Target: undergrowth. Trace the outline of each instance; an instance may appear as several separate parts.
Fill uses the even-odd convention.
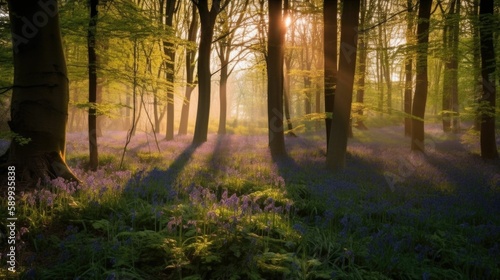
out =
[[[370,171],[372,175],[344,174],[331,175],[320,163],[325,156],[301,140],[289,150],[293,160],[273,164],[267,151],[264,137],[227,136],[212,140],[197,148],[179,144],[175,152],[168,154],[137,152],[129,164],[133,169],[117,170],[118,153],[104,153],[101,168],[95,172],[85,171],[84,157],[77,153],[68,159],[82,183],[78,185],[60,180],[42,180],[30,191],[18,193],[18,226],[17,230],[18,270],[14,276],[23,279],[500,279],[500,224],[496,216],[498,193],[482,193],[476,196],[466,196],[462,193],[445,193],[407,184],[394,191],[370,179],[373,175],[382,177],[383,170]],[[2,200],[0,218],[6,220],[6,201]],[[3,262],[0,276],[7,276]]]

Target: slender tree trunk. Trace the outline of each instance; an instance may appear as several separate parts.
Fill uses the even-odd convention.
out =
[[[448,132],[459,132],[458,116],[458,48],[460,1],[458,0],[453,0],[450,5],[450,9],[449,14],[445,16],[445,23],[443,32],[444,52],[444,58],[445,64],[443,87],[443,102],[442,106],[443,114],[443,131]]]
[[[158,91],[155,89],[153,93],[153,108],[154,126],[155,132],[158,133],[160,132],[160,116],[158,108],[159,104],[157,95]]]
[[[128,130],[131,126],[131,119],[132,103],[132,99],[129,92],[130,92],[130,88],[129,85],[126,85],[126,98],[125,103],[126,101],[125,116],[126,116],[125,121],[123,128],[124,130]]]
[[[367,128],[364,123],[362,117],[363,117],[365,86],[366,67],[367,53],[366,33],[363,32],[359,34],[358,42],[359,46],[358,50],[359,54],[358,71],[357,87],[356,96],[356,101],[359,105],[356,112],[356,128],[363,130],[366,130]],[[366,0],[361,0],[361,13],[360,24],[363,29],[365,26],[365,19],[367,11],[367,5]]]
[[[163,41],[164,49],[164,53],[167,57],[167,60],[165,61],[166,69],[165,73],[167,82],[167,95],[166,118],[166,133],[165,140],[172,140],[174,137],[174,99],[175,65],[175,44],[171,41]],[[173,18],[176,4],[176,0],[168,0],[165,7],[166,25],[173,28]]]
[[[495,27],[494,14],[494,0],[480,0],[480,30],[481,58],[482,64],[481,69],[483,89],[483,93],[481,101],[481,111],[482,117],[480,135],[481,157],[484,159],[496,159],[499,157],[495,137],[495,120],[496,98],[495,70],[496,66],[493,33]]]
[[[195,88],[194,84],[195,80],[194,78],[195,62],[195,51],[188,49],[186,52],[186,57],[185,61],[186,65],[186,83],[185,94],[181,112],[181,115],[178,134],[183,135],[187,134],[188,121],[191,96],[192,92]],[[192,19],[190,25],[188,34],[188,38],[187,38],[189,42],[196,42],[196,38],[198,29],[198,17],[195,9],[193,7],[192,14]]]
[[[98,12],[97,10],[98,0],[90,0],[90,16],[88,30],[88,59],[89,81],[89,104],[91,104],[88,113],[88,126],[89,148],[89,169],[95,171],[98,167],[98,158],[97,135],[97,125],[96,121],[97,117],[96,103],[97,99],[97,80],[96,65],[97,61],[95,48],[96,42],[95,38],[97,21]]]
[[[427,67],[428,45],[430,18],[430,13],[432,4],[432,0],[421,0],[418,13],[417,38],[417,50],[416,73],[416,83],[415,94],[412,106],[412,113],[413,117],[412,122],[412,136],[411,149],[414,151],[419,151],[424,152],[424,121],[425,111],[428,89],[428,72]]]
[[[444,54],[443,52],[444,68],[443,83],[442,106],[442,123],[444,132],[450,132],[451,130],[451,74],[452,69],[451,68],[449,46],[451,41],[449,37],[450,31],[449,32],[450,26],[450,15],[445,15],[445,24],[443,30],[443,46]],[[455,2],[454,0],[452,3],[453,7]]]
[[[199,0],[197,4],[200,17],[201,29],[198,63],[199,94],[195,130],[193,140],[193,144],[200,144],[207,141],[210,110],[211,92],[211,77],[210,64],[211,48],[215,22],[220,9],[220,0],[213,0],[212,3],[211,9],[209,10],[208,0]]]
[[[476,103],[477,108],[479,108],[479,104],[481,99],[483,90],[482,85],[481,62],[480,30],[479,11],[479,0],[474,0],[472,5],[473,5],[473,30],[473,57],[474,79],[475,83],[474,92],[474,99]],[[481,113],[477,109],[475,116],[474,122],[473,129],[480,132],[481,122]]]
[[[220,97],[220,110],[219,121],[218,134],[226,134],[226,130],[227,110],[227,90],[228,72],[228,68],[227,64],[229,59],[228,60],[223,62],[226,63],[222,66],[220,76],[220,85],[219,89]],[[229,55],[229,51],[227,54]]]
[[[269,0],[269,15],[268,38],[267,70],[268,88],[268,122],[269,144],[271,154],[274,159],[284,156],[286,153],[285,148],[283,122],[283,76],[284,54],[283,48],[284,34],[284,23],[282,17],[282,12],[283,0]]]
[[[346,157],[347,141],[349,134],[351,110],[353,86],[356,66],[357,43],[357,37],[356,30],[358,30],[359,20],[360,0],[348,1],[343,3],[341,23],[341,36],[339,64],[338,83],[338,89],[335,95],[335,99],[333,111],[331,132],[337,137],[330,137],[330,147],[327,152],[327,165],[332,169],[336,171],[344,169]]]
[[[66,164],[65,160],[66,134],[66,127],[68,115],[69,90],[66,64],[64,56],[59,25],[57,1],[43,2],[35,2],[24,0],[8,0],[13,48],[14,72],[14,85],[11,103],[11,120],[9,124],[12,132],[29,139],[29,143],[22,145],[17,141],[12,141],[8,151],[8,164],[15,166],[19,182],[26,181],[33,183],[48,176],[52,178],[60,177],[77,180]]]
[[[329,148],[331,135],[332,117],[331,115],[333,111],[335,94],[337,85],[337,21],[338,5],[337,0],[323,0],[324,10],[324,41],[323,39],[324,47],[324,88],[325,112],[326,116],[325,121],[326,135],[327,151]]]
[[[377,79],[378,97],[378,110],[382,116],[383,113],[384,91],[383,79],[382,52],[378,49],[377,49],[376,56],[376,69]]]
[[[380,93],[379,105],[379,109],[382,110],[383,106],[384,93],[383,88],[383,83],[384,79],[387,89],[387,97],[386,99],[387,113],[390,114],[392,113],[392,86],[390,66],[388,51],[388,47],[387,32],[385,28],[382,28],[382,25],[378,25],[378,38],[379,46],[378,46],[380,54],[379,53],[380,65],[380,77],[379,81],[382,82],[379,86],[381,90]],[[386,21],[387,19],[386,12],[387,2],[385,7],[382,7],[382,3],[380,0],[378,3],[378,9],[381,14],[381,21]]]
[[[458,91],[458,80],[459,54],[459,50],[460,12],[461,4],[460,0],[455,0],[455,4],[454,19],[452,26],[451,33],[451,46],[452,50],[451,61],[451,108],[453,112],[452,115],[452,132],[456,133],[460,132],[460,128]]]
[[[284,72],[284,109],[287,126],[287,128],[289,131],[289,135],[295,135],[293,132],[293,127],[290,114],[290,71],[291,59],[289,58],[285,58],[285,68],[286,68]]]
[[[412,101],[413,81],[413,51],[407,50],[405,58],[405,77],[404,100],[405,126],[405,136],[411,136],[411,125],[412,121],[411,116]],[[413,13],[414,13],[412,0],[407,0],[407,27],[406,34],[407,48],[412,45],[414,41],[413,24]]]

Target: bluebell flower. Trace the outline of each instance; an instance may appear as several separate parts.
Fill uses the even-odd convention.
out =
[[[304,235],[307,231],[305,227],[302,224],[298,223],[297,223],[292,226],[292,227],[295,231],[299,232],[302,235]]]

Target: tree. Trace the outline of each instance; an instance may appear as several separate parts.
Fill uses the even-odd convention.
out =
[[[421,0],[418,13],[417,36],[417,45],[416,68],[416,81],[414,98],[412,106],[412,135],[411,150],[424,152],[424,118],[428,89],[427,63],[429,35],[430,15],[432,3],[432,0]]]
[[[221,24],[221,33],[218,38],[216,46],[217,54],[219,58],[221,66],[220,73],[220,83],[219,87],[220,101],[220,108],[219,121],[218,134],[226,134],[227,106],[227,82],[235,67],[229,67],[229,64],[235,59],[231,59],[231,54],[235,49],[235,41],[237,38],[236,30],[242,26],[249,0],[245,0],[238,3],[234,1],[226,9]],[[231,19],[236,16],[236,20]]]
[[[166,112],[167,116],[166,129],[166,140],[172,140],[174,137],[174,92],[175,70],[175,46],[173,40],[167,40],[163,42],[164,53],[167,57],[165,64],[165,72],[167,83],[167,107]],[[176,0],[167,0],[165,7],[165,16],[166,18],[165,25],[172,29],[173,23],[174,14],[176,10]]]
[[[34,181],[47,176],[51,178],[61,177],[72,180],[77,180],[65,162],[66,128],[68,109],[69,93],[66,63],[64,56],[59,25],[58,5],[56,0],[46,2],[42,1],[36,2],[25,0],[8,0],[13,46],[14,72],[14,81],[11,105],[11,120],[9,124],[12,132],[30,140],[26,145],[13,140],[8,151],[9,155],[8,160],[10,165],[15,165],[17,172],[22,180]]]
[[[414,32],[413,28],[414,16],[414,8],[412,0],[407,0],[407,17],[406,40],[407,48],[405,56],[405,77],[404,100],[404,107],[405,119],[404,126],[405,136],[411,136],[411,125],[412,121],[411,117],[412,102],[413,80],[413,51],[411,51],[409,46],[413,45],[414,39]]]
[[[366,63],[368,54],[368,40],[367,36],[368,30],[364,30],[367,26],[367,19],[369,19],[373,16],[374,6],[375,1],[370,1],[370,3],[366,0],[362,0],[360,4],[361,13],[360,18],[360,25],[362,30],[359,35],[358,42],[359,46],[358,50],[359,54],[358,71],[356,98],[357,108],[356,112],[357,114],[356,127],[362,130],[366,130],[367,128],[363,121],[364,100],[365,90],[366,67]]]
[[[442,105],[443,113],[443,117],[442,121],[443,125],[443,131],[448,132],[458,132],[460,128],[458,121],[458,59],[459,30],[460,8],[460,0],[454,0],[450,2],[449,12],[445,16],[443,32],[444,52],[443,57],[445,68],[444,72],[443,91],[443,100]]]
[[[229,0],[225,1],[223,6],[221,4],[221,0],[213,0],[209,10],[209,0],[193,0],[193,2],[197,7],[200,18],[201,30],[198,61],[198,77],[199,93],[197,113],[193,143],[196,144],[200,144],[207,141],[211,94],[211,75],[210,66],[211,48],[213,37],[216,18],[219,13],[229,2]]]
[[[330,136],[332,119],[330,114],[332,114],[334,105],[334,96],[336,91],[337,81],[337,19],[338,5],[337,0],[323,0],[324,10],[324,41],[323,39],[324,47],[324,96],[325,104],[324,104],[326,116],[325,118],[326,136],[327,150],[329,150]]]
[[[186,50],[185,58],[186,78],[186,83],[185,94],[181,112],[181,116],[180,121],[178,134],[183,135],[187,134],[187,130],[191,95],[195,87],[195,77],[194,73],[195,67],[195,61],[196,53],[194,49],[188,46]],[[189,26],[187,41],[192,44],[196,43],[196,38],[199,24],[196,9],[193,8],[191,11],[191,20]]]
[[[286,155],[284,139],[283,114],[283,76],[284,54],[283,46],[285,30],[282,13],[283,0],[269,0],[269,7],[268,44],[267,42],[268,49],[266,61],[267,63],[268,95],[268,131],[270,152],[274,159]]]
[[[96,46],[96,38],[98,10],[97,9],[99,0],[90,0],[89,4],[90,12],[87,41],[88,53],[88,64],[89,86],[89,101],[88,120],[89,154],[89,169],[94,171],[97,170],[98,164],[97,126],[97,110],[96,106],[97,96],[97,57],[95,48]]]
[[[336,137],[330,137],[329,142],[329,147],[327,153],[327,165],[334,170],[340,170],[344,168],[346,155],[347,141],[349,134],[351,109],[355,71],[356,67],[357,41],[357,34],[359,22],[360,0],[348,1],[343,2],[341,21],[341,32],[340,51],[338,81],[338,87],[334,99],[334,103],[331,127],[331,133]]]
[[[496,159],[499,157],[495,137],[495,122],[496,96],[495,73],[496,64],[495,61],[495,51],[494,46],[493,31],[495,27],[494,18],[494,0],[480,0],[480,35],[481,57],[481,68],[483,91],[480,107],[481,107],[481,124],[480,135],[481,157],[484,159]]]

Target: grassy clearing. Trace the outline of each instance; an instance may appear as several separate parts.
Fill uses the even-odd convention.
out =
[[[211,135],[208,142],[196,148],[189,146],[189,138],[182,137],[171,142],[160,141],[161,154],[145,137],[138,136],[127,154],[126,169],[118,170],[121,149],[114,136],[101,139],[101,168],[95,172],[84,171],[85,149],[75,141],[69,152],[69,161],[83,183],[78,186],[58,180],[39,183],[46,188],[18,194],[18,277],[25,279],[500,279],[500,217],[491,213],[499,213],[498,171],[491,166],[480,162],[465,151],[445,152],[440,145],[448,140],[435,135],[436,144],[426,157],[410,157],[404,144],[386,145],[383,137],[394,139],[390,130],[366,132],[349,144],[348,170],[341,174],[332,174],[323,167],[325,151],[320,136],[312,135],[286,139],[290,158],[273,164],[267,150],[265,136]],[[6,202],[2,201],[0,218],[6,220]],[[397,180],[388,181],[388,174],[393,174]]]

